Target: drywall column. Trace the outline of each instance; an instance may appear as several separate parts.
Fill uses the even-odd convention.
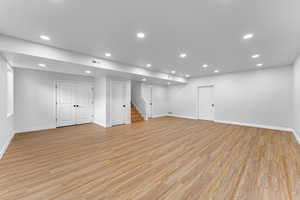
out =
[[[299,56],[294,65],[294,89],[293,87],[294,93],[294,113],[294,129],[298,136],[299,139],[300,137],[300,56]]]
[[[14,115],[7,116],[8,112],[7,83],[7,73],[8,65],[4,59],[0,56],[0,159],[4,154],[10,142],[14,135],[13,128]]]

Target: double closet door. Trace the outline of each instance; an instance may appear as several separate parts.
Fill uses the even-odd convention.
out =
[[[84,84],[67,82],[57,82],[56,89],[56,101],[57,113],[56,111],[57,117],[57,127],[67,126],[79,124],[89,123],[93,121],[93,90],[92,85],[88,84]]]

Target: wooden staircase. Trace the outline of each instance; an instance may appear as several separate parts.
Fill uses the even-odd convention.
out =
[[[132,123],[143,121],[144,121],[144,119],[140,113],[138,111],[132,103],[131,106],[131,119]]]

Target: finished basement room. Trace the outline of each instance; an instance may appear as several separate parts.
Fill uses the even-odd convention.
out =
[[[300,0],[262,0],[243,1],[221,0],[199,1],[181,1],[173,0],[155,1],[48,0],[38,1],[0,0],[0,200],[215,200],[300,200]]]

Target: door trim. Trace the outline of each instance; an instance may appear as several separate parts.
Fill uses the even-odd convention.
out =
[[[205,85],[200,85],[196,87],[197,91],[196,92],[197,95],[196,100],[197,104],[196,102],[196,115],[195,115],[197,120],[202,120],[215,121],[215,109],[216,107],[214,95],[214,90],[213,93],[214,106],[213,113],[213,118],[212,120],[204,119],[200,119],[199,116],[199,90],[200,88],[211,87],[214,89],[215,88],[215,84],[209,84]]]
[[[107,108],[109,111],[109,117],[107,117],[107,127],[112,127],[112,100],[111,96],[112,92],[112,82],[121,82],[124,84],[125,88],[125,103],[126,107],[124,113],[124,124],[131,124],[131,106],[130,108],[131,100],[131,81],[117,78],[112,78],[110,79],[109,80],[109,97],[107,98],[109,102],[109,104]]]
[[[83,85],[91,86],[92,89],[93,87],[93,95],[92,93],[93,103],[94,101],[95,96],[94,91],[94,83],[89,81],[85,81],[67,80],[55,80],[53,83],[53,109],[53,117],[56,122],[55,124],[56,128],[58,128],[60,127],[58,123],[58,103],[57,99],[58,97],[58,92],[57,94],[58,84],[61,83],[68,83],[76,85],[80,85],[85,84]],[[94,121],[94,102],[93,105],[92,111],[93,119],[92,121]]]

